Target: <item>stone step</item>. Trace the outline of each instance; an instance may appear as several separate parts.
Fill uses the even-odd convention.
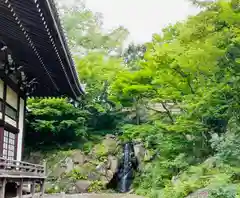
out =
[[[84,194],[68,195],[61,194],[51,195],[45,195],[45,198],[145,198],[140,196],[129,194],[116,194],[118,193],[114,194],[99,194],[88,193]]]

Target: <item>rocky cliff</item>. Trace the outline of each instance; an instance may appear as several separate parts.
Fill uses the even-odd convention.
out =
[[[101,142],[95,145],[87,152],[79,149],[64,151],[59,151],[45,155],[40,152],[36,153],[32,153],[28,156],[26,160],[35,163],[40,163],[44,158],[47,162],[48,172],[48,180],[46,188],[46,193],[51,193],[64,192],[70,194],[80,193],[95,192],[107,192],[112,190],[107,189],[107,186],[112,179],[118,168],[119,161],[122,155],[122,147],[121,143],[116,136],[112,135],[106,135]],[[146,151],[142,143],[135,143],[134,150],[139,162],[143,160],[146,155]],[[141,162],[140,165],[141,168]]]

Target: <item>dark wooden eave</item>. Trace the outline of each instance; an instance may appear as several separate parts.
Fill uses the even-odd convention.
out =
[[[30,96],[36,97],[67,96],[75,99],[83,93],[70,52],[68,48],[66,39],[57,13],[57,10],[52,0],[0,0],[0,40],[4,41],[11,51],[14,61],[19,65],[24,66],[24,70],[29,79],[35,78],[38,83],[36,89]]]

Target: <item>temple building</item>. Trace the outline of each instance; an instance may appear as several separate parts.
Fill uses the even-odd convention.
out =
[[[69,50],[64,32],[53,0],[0,0],[0,157],[0,177],[1,181],[0,192],[0,198],[5,197],[6,186],[10,183],[16,184],[17,196],[22,197],[22,188],[25,182],[32,184],[31,191],[33,197],[36,182],[40,184],[42,192],[44,191],[45,170],[43,166],[30,164],[22,161],[22,151],[24,140],[24,124],[26,108],[26,101],[27,97],[67,97],[76,100],[84,94]]]

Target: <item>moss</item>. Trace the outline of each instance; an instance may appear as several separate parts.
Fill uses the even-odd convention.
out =
[[[99,159],[101,161],[105,159],[108,154],[108,150],[106,146],[102,144],[97,144],[99,145],[96,145],[94,149],[94,153],[97,159]]]
[[[114,155],[118,153],[118,149],[116,140],[110,139],[104,139],[102,142],[94,146],[92,153],[93,156],[95,156],[95,158],[101,161],[104,161],[107,157],[109,155]]]
[[[84,173],[79,169],[74,169],[69,173],[67,174],[67,178],[68,177],[71,179],[76,181],[77,180],[86,180],[87,179],[87,175]]]
[[[90,142],[86,142],[83,147],[83,150],[84,154],[89,154],[92,150],[94,147],[94,142],[88,141]]]
[[[93,181],[90,186],[88,190],[88,192],[99,192],[105,189],[105,187],[103,183],[101,182],[103,181],[98,180],[97,181]]]
[[[59,193],[63,190],[57,185],[55,185],[51,187],[46,189],[45,192],[45,193],[50,194]]]

